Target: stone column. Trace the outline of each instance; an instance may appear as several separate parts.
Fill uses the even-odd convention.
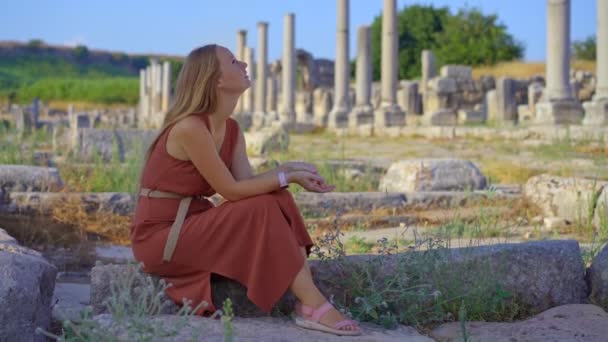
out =
[[[336,53],[334,72],[334,101],[332,110],[329,114],[328,121],[328,128],[333,129],[347,126],[348,114],[350,108],[349,97],[350,70],[349,59],[349,0],[337,0]]]
[[[380,107],[374,112],[374,129],[379,132],[390,126],[400,126],[405,125],[405,114],[397,103],[396,98],[398,71],[398,38],[396,8],[396,0],[384,0],[382,23],[381,80],[381,100]]]
[[[585,114],[583,124],[588,125],[608,125],[608,0],[597,0],[597,21],[596,44],[596,51],[597,75],[596,90],[593,101],[583,103]]]
[[[166,114],[168,110],[170,102],[170,98],[171,76],[171,65],[169,61],[164,61],[162,68],[162,100],[161,109],[162,113]]]
[[[349,114],[348,121],[350,130],[355,130],[362,124],[373,124],[373,108],[371,104],[371,60],[370,31],[369,26],[359,26],[357,34],[357,49],[356,72],[356,103],[354,108]]]
[[[153,78],[154,69],[152,65],[148,65],[146,69],[146,95],[145,99],[147,100],[145,108],[147,110],[143,114],[140,128],[148,128],[150,119],[153,111]]]
[[[26,130],[26,124],[25,115],[22,109],[17,105],[13,104],[10,108],[11,114],[12,112],[16,132],[19,137],[23,136]]]
[[[137,122],[138,128],[144,128],[145,118],[147,114],[149,101],[148,97],[147,88],[147,78],[149,77],[147,74],[147,69],[141,69],[140,72],[140,78],[139,101],[139,109],[137,117]]]
[[[268,23],[264,22],[260,22],[257,24],[258,32],[258,51],[256,80],[255,103],[255,113],[266,113],[266,99],[267,93],[266,89],[267,83],[267,35]]]
[[[155,63],[154,68],[155,68],[154,77],[154,111],[150,119],[151,128],[159,128],[162,123],[163,119],[162,104],[162,65],[159,63]]]
[[[422,93],[424,93],[428,87],[428,81],[432,78],[436,76],[435,58],[433,52],[429,50],[423,50],[421,55],[422,75],[420,91]]]
[[[570,0],[547,0],[547,27],[546,75],[547,85],[543,97],[543,101],[536,106],[536,123],[543,124],[576,124],[580,123],[583,113],[581,105],[574,97],[571,90],[569,81],[570,45]]]
[[[497,103],[495,123],[511,125],[516,123],[517,119],[517,105],[515,97],[515,93],[516,81],[513,79],[505,77],[501,77],[497,80],[496,87],[496,105]]]
[[[421,114],[421,101],[419,92],[418,87],[418,82],[404,81],[400,81],[400,88],[397,92],[397,102],[402,109],[409,115],[417,114]]]
[[[273,74],[271,72],[267,79],[267,100],[266,107],[268,111],[268,112],[275,113],[276,115],[277,107],[277,91],[276,76]]]
[[[238,30],[237,33],[236,57],[240,61],[245,61],[245,54],[247,30]],[[238,101],[235,110],[236,113],[244,113],[244,96],[241,96]],[[252,67],[254,66],[249,66]]]
[[[251,114],[254,110],[255,83],[256,79],[254,55],[254,49],[250,47],[246,47],[244,51],[244,57],[245,61],[248,65],[248,72],[250,80],[250,87],[246,90],[242,96],[243,98],[243,110],[248,113]]]
[[[282,112],[280,116],[281,120],[288,123],[293,123],[296,121],[295,102],[295,93],[296,81],[295,77],[296,73],[295,56],[295,18],[293,13],[288,13],[284,19],[284,36],[282,62],[282,68],[281,72],[282,76],[282,80],[281,84],[282,90]]]
[[[608,0],[597,0],[597,14],[596,51],[597,73],[597,81],[595,99],[608,99]]]

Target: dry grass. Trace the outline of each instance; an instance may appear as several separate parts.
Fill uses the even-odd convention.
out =
[[[121,244],[126,244],[130,243],[130,229],[131,217],[116,215],[112,213],[100,211],[88,212],[86,209],[86,204],[79,199],[73,198],[53,207],[51,218],[57,222],[65,224],[71,224],[77,232],[78,230],[82,239],[87,239],[87,236],[91,234],[96,236],[100,239],[108,240],[114,243]]]
[[[528,167],[524,165],[516,164],[508,161],[496,160],[484,160],[481,164],[482,171],[489,179],[491,183],[498,184],[523,184],[530,178],[547,171]]]
[[[545,63],[540,63],[516,61],[500,63],[492,66],[482,66],[473,68],[473,77],[478,78],[483,75],[490,75],[496,77],[527,78],[536,75],[544,75],[545,71]],[[595,73],[596,69],[596,63],[592,61],[572,61],[571,66],[572,69],[588,71]]]

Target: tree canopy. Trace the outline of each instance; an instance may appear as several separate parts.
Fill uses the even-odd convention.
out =
[[[428,48],[434,52],[437,65],[450,64],[483,65],[490,65],[498,62],[521,58],[524,50],[523,45],[515,40],[507,31],[506,27],[499,21],[497,15],[485,15],[480,10],[473,8],[460,9],[456,14],[451,14],[447,7],[437,8],[433,6],[421,5],[411,5],[403,8],[397,15],[399,40],[399,79],[413,79],[419,77],[421,73],[421,51]],[[381,51],[382,18],[379,14],[371,25],[372,75],[375,80],[380,79]]]

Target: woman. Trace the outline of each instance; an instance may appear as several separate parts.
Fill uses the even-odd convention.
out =
[[[173,285],[166,292],[179,305],[187,298],[195,306],[204,301],[209,304],[199,314],[213,312],[210,279],[212,273],[235,280],[247,287],[248,298],[267,313],[289,288],[298,299],[296,324],[303,327],[343,335],[357,335],[362,332],[357,323],[347,319],[329,303],[314,284],[306,259],[313,244],[291,194],[285,189],[289,183],[297,183],[307,190],[322,193],[332,191],[334,187],[326,184],[313,165],[306,163],[288,163],[265,173],[253,175],[247,156],[244,137],[236,122],[230,117],[240,96],[250,86],[245,63],[236,60],[228,49],[213,44],[194,49],[186,59],[176,83],[175,100],[167,114],[160,133],[149,149],[145,160],[132,232],[132,244],[135,258],[143,264],[146,272],[160,276]],[[216,208],[205,198],[216,193],[228,200]]]

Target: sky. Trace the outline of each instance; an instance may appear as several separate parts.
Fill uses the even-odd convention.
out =
[[[131,53],[153,53],[185,56],[195,47],[209,43],[217,43],[235,51],[237,30],[244,29],[248,31],[247,45],[255,48],[257,44],[257,21],[269,22],[268,35],[269,60],[273,61],[281,56],[284,15],[291,12],[295,14],[295,31],[296,48],[302,48],[310,52],[317,58],[334,58],[336,35],[336,0],[174,0],[170,1],[152,0],[5,0],[0,11],[0,40],[26,41],[39,38],[50,44],[70,45],[83,44],[90,48]],[[484,14],[497,14],[499,19],[513,36],[525,46],[524,60],[529,61],[541,61],[545,60],[546,34],[546,0],[397,0],[398,9],[414,4],[429,4],[439,7],[448,6],[453,13],[465,6],[479,8]],[[571,40],[580,40],[596,33],[596,0],[571,0]],[[354,58],[356,50],[356,31],[359,26],[372,24],[373,19],[382,12],[382,0],[350,0],[350,59]]]

